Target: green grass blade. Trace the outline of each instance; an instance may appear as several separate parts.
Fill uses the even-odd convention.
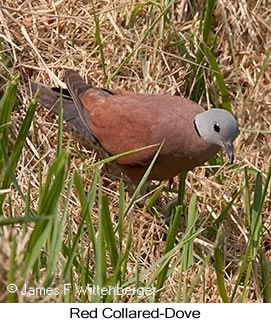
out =
[[[248,284],[251,277],[253,267],[253,263],[252,259],[249,259],[247,267],[245,271],[245,275],[242,288],[242,293],[240,298],[239,296],[238,302],[240,303],[244,303],[244,300],[247,293]]]
[[[195,225],[197,217],[197,211],[196,196],[197,195],[193,194],[190,200],[188,212],[188,219],[187,223],[186,236],[189,237],[193,235],[196,231],[195,229]],[[182,267],[184,271],[186,271],[192,266],[193,262],[193,239],[190,239],[184,246],[182,254]]]
[[[204,56],[203,45],[201,44],[208,44],[208,42],[211,30],[213,12],[216,5],[217,0],[208,0],[206,6],[204,13],[201,20],[201,29],[200,31],[202,36],[196,56],[196,62],[199,67],[197,69],[195,77],[196,81],[195,86],[193,90],[191,95],[192,99],[198,102],[202,93],[202,92],[205,88],[204,83],[204,75],[205,71],[203,67],[202,66],[204,62]]]
[[[124,186],[123,182],[121,182],[119,188],[119,207],[118,226],[119,244],[119,252],[121,255],[122,249],[123,238],[124,224],[124,220],[125,202],[125,195]]]
[[[173,219],[168,232],[167,237],[164,254],[165,255],[170,251],[173,249],[176,239],[177,233],[179,229],[182,208],[181,206],[177,206]],[[160,296],[160,290],[163,286],[166,279],[169,266],[169,262],[167,261],[166,265],[162,264],[163,268],[159,274],[157,278],[156,289],[156,296],[155,298],[157,302]]]
[[[271,301],[271,281],[270,264],[267,260],[265,256],[265,252],[264,249],[261,249],[260,252],[260,259],[262,283],[263,295],[263,302],[268,303],[270,303]]]
[[[262,226],[262,218],[260,206],[262,198],[262,176],[259,172],[256,177],[256,181],[255,185],[254,196],[251,215],[251,221],[250,219],[251,225],[250,225],[252,244],[252,248],[250,256],[254,258],[256,257],[259,246],[260,232],[261,234]]]
[[[17,224],[25,224],[39,222],[48,220],[51,218],[48,216],[38,216],[40,217],[34,216],[25,216],[23,217],[15,217],[9,218],[11,217],[4,218],[0,218],[0,226],[12,225]]]
[[[134,30],[134,27],[136,22],[136,18],[139,12],[143,7],[148,6],[156,6],[160,8],[161,10],[161,4],[157,2],[153,1],[147,1],[147,2],[136,4],[134,8],[131,13],[129,21],[129,29]]]
[[[106,68],[104,54],[103,45],[101,37],[101,31],[99,17],[96,13],[95,7],[94,5],[94,1],[92,0],[93,14],[95,25],[95,41],[99,48],[100,56],[103,72],[105,81],[107,81],[108,77],[106,72]]]
[[[246,166],[244,170],[245,182],[244,198],[245,202],[245,210],[247,215],[247,219],[249,227],[251,227],[251,202],[249,186],[248,170]]]
[[[33,120],[37,105],[35,101],[31,101],[25,117],[21,126],[19,133],[12,150],[10,157],[10,164],[13,170],[15,170],[20,157],[21,156],[23,147],[25,143],[26,137],[27,137]],[[3,182],[3,186],[7,186],[10,181],[9,179],[8,181],[8,176],[7,174],[4,178]]]
[[[185,184],[187,173],[188,172],[181,172],[183,173],[179,174],[179,181],[178,194],[177,205],[179,205],[183,206],[183,203],[185,195]]]
[[[12,235],[11,238],[11,247],[10,262],[8,274],[8,285],[11,284],[15,284],[16,282],[16,256],[17,246],[16,239],[14,235]],[[7,302],[10,303],[14,303],[17,301],[17,297],[16,293],[8,293],[7,298]]]
[[[262,217],[261,213],[267,194],[270,182],[271,174],[271,164],[270,164],[265,183],[263,191],[260,186],[262,182],[262,175],[259,173],[257,173],[254,193],[253,206],[248,206],[249,208],[247,217],[251,217],[250,224],[250,236],[249,243],[242,261],[234,288],[231,297],[231,302],[233,301],[243,276],[246,271],[245,284],[247,284],[249,279],[252,268],[252,263],[255,259],[258,251],[260,247],[260,234],[262,230]],[[242,302],[244,300],[245,294],[243,293],[241,297]]]
[[[73,177],[72,179],[69,183],[66,200],[64,205],[63,214],[61,219],[58,218],[60,217],[55,217],[54,220],[52,236],[50,240],[49,248],[48,253],[47,272],[44,285],[45,287],[49,287],[52,283],[56,269],[57,265],[57,260],[62,247],[62,242],[63,238],[66,219],[67,217],[69,204],[71,195],[73,182]]]
[[[16,99],[17,88],[18,84],[19,76],[16,76],[9,82],[8,87],[5,92],[0,101],[0,126],[8,124],[10,121],[12,112]],[[8,144],[8,134],[9,128],[5,126],[0,128],[0,139],[1,137],[6,148]],[[1,163],[1,158],[0,161]]]
[[[24,217],[29,217],[31,212],[31,186],[32,188],[31,183],[31,181],[28,182],[28,186],[27,193],[25,199],[25,204]],[[28,227],[26,226],[28,225],[24,224],[24,232],[27,232]]]
[[[163,146],[164,142],[164,140],[161,145],[159,147],[146,171],[144,175],[141,180],[132,196],[128,205],[125,210],[124,215],[125,216],[126,216],[132,207],[141,190],[143,186],[146,182],[148,178],[154,164]]]
[[[102,204],[102,198],[101,185],[99,185],[99,213],[98,234],[96,245],[97,245],[97,251],[95,257],[95,267],[94,286],[96,286],[100,288],[100,289],[104,287],[106,283],[106,278],[107,270],[106,272],[107,267],[106,262],[106,252],[105,241],[103,225],[104,210]],[[103,298],[101,294],[97,293],[95,293],[92,298],[92,302],[101,302]]]
[[[154,205],[155,207],[155,205],[165,186],[166,185],[162,183],[161,185],[157,187],[151,197],[147,199],[147,201],[145,203],[145,208],[146,210],[150,210]]]
[[[41,191],[40,199],[39,212],[41,214],[51,214],[51,211],[55,210],[58,202],[58,199],[62,191],[67,174],[69,166],[70,155],[66,152],[63,151],[54,161],[49,169],[47,176],[46,181]]]
[[[1,183],[0,184],[2,185],[1,189],[2,193],[0,196],[0,215],[2,215],[2,207],[11,182],[13,183],[17,191],[23,200],[25,200],[25,197],[16,178],[16,177],[15,173],[10,164],[9,157],[3,142],[1,138],[0,139],[0,154],[5,164],[5,168],[1,169],[3,170],[3,176],[0,176],[0,181],[2,178],[3,182]]]
[[[226,3],[222,2],[220,2],[220,6],[226,31],[227,33],[227,37],[229,45],[230,50],[231,58],[233,62],[233,68],[235,76],[236,87],[236,91],[241,100],[242,104],[243,102],[243,92],[242,87],[240,83],[239,76],[239,68],[238,61],[237,56],[238,58],[238,53],[235,53],[235,49],[234,40],[235,36],[233,32],[232,33],[233,30],[229,23],[230,19],[231,18],[227,16],[227,12],[225,6]]]
[[[0,125],[0,129],[6,127],[8,127],[10,124],[10,122],[6,122],[8,123],[2,124]]]
[[[76,169],[74,172],[74,183],[76,187],[80,202],[82,213],[84,216],[85,212],[89,212],[90,215],[95,201],[96,195],[96,189],[92,185],[92,189],[88,197],[86,196],[83,185],[82,180]],[[88,232],[89,237],[93,245],[94,254],[96,250],[96,244],[95,231],[93,226],[92,219],[91,217],[86,216],[86,221]],[[96,182],[97,180],[97,170],[96,168],[93,181]]]
[[[209,48],[203,42],[202,45],[202,49],[204,54],[207,59],[209,64],[212,69],[212,71],[214,74],[218,88],[220,91],[221,96],[222,100],[222,104],[223,108],[232,113],[230,98],[226,85],[224,78],[214,56]]]
[[[175,0],[171,0],[166,6],[161,13],[144,34],[142,38],[136,45],[126,58],[122,61],[118,67],[108,79],[106,86],[108,87],[111,80],[113,80],[120,72],[124,65],[128,63],[135,53],[145,40],[150,33],[151,33],[154,28],[159,22],[160,20],[164,18],[165,15],[168,11],[170,7],[174,4]]]
[[[204,230],[200,229],[191,236],[188,239],[185,235],[182,239],[178,244],[161,257],[145,270],[140,273],[140,281],[144,280],[144,276],[148,274],[158,266],[159,267],[151,278],[149,279],[148,284],[145,285],[148,286],[152,286],[155,280],[160,274],[163,269],[167,266],[168,266],[168,262],[172,259],[173,255],[178,251],[191,239],[194,239]],[[127,287],[136,282],[136,278],[133,278],[127,281],[127,280],[123,283],[123,287]],[[181,208],[182,207],[177,207],[177,209]],[[176,238],[175,236],[175,240],[177,240]]]
[[[88,250],[87,259],[86,261],[84,258],[85,257],[80,257],[81,276],[80,283],[80,287],[81,285],[83,289],[87,290],[89,280],[89,276],[90,272],[89,273],[90,263],[90,250]],[[81,296],[81,301],[82,303],[86,303],[88,299],[87,294],[88,293],[82,293]],[[82,256],[83,254],[84,256],[84,250],[82,250]],[[82,249],[84,248],[83,244],[82,246]]]
[[[52,164],[49,169],[45,184],[41,190],[40,203],[38,213],[40,217],[46,215],[50,217],[50,219],[41,222],[37,222],[32,233],[28,244],[23,267],[23,277],[25,277],[34,263],[40,255],[41,249],[44,244],[49,238],[52,231],[52,226],[54,222],[54,217],[57,217],[59,200],[61,194],[64,188],[64,184],[68,173],[69,163],[69,159],[70,157],[68,153],[62,152],[56,159]]]
[[[216,273],[218,291],[224,303],[229,303],[229,300],[224,282],[224,273],[223,275],[224,267],[224,260],[223,247],[221,242],[221,238],[222,237],[218,236],[217,241],[218,241],[215,247],[214,252],[214,265]]]
[[[68,276],[71,270],[74,259],[76,255],[76,252],[80,238],[82,234],[84,225],[87,217],[91,215],[94,204],[94,203],[96,196],[96,188],[99,175],[99,169],[97,168],[95,172],[94,178],[92,184],[92,186],[88,195],[87,202],[84,209],[82,209],[83,214],[82,215],[78,228],[78,230],[72,245],[71,250],[69,250],[67,263],[66,264],[63,270],[62,278],[64,282],[67,281]],[[95,239],[95,237],[92,238]],[[96,242],[95,245],[96,247]]]
[[[208,41],[211,29],[213,12],[215,8],[217,0],[208,0],[204,15],[202,27],[202,31],[201,29],[203,41],[205,43],[209,42]],[[199,54],[200,56],[200,51]]]
[[[127,238],[125,251],[123,256],[122,263],[123,263],[121,277],[121,281],[125,281],[125,275],[127,272],[128,259],[131,248],[132,240],[132,226],[130,223],[129,228]]]
[[[153,145],[147,146],[140,148],[136,149],[126,152],[106,158],[90,165],[89,168],[94,168],[103,165],[107,163],[112,162],[122,157],[128,156],[128,155],[139,152],[144,150],[149,149],[160,146],[159,144],[155,144]]]
[[[14,173],[21,155],[23,147],[31,125],[35,111],[36,107],[35,101],[32,101],[23,122],[17,138],[13,147],[12,148],[10,156],[8,157],[7,149],[8,131],[8,127],[0,128],[0,152],[1,150],[0,159],[0,185],[1,189],[7,189],[12,182],[19,193],[24,200],[25,198],[16,179],[16,177]],[[9,122],[10,120],[12,109],[15,102],[16,97],[17,83],[18,79],[14,79],[10,84],[7,90],[2,98],[0,102],[0,124]],[[5,194],[0,194],[0,209],[2,209],[2,206],[5,199]]]
[[[251,97],[252,96],[258,84],[260,79],[261,79],[269,65],[269,62],[271,58],[271,48],[268,49],[266,56],[264,60],[261,68],[256,78],[256,81],[252,90],[251,92],[250,90],[249,97]]]
[[[105,241],[109,252],[113,268],[114,269],[118,262],[119,254],[118,255],[117,244],[115,238],[115,236],[112,221],[110,215],[110,213],[108,201],[107,197],[104,195],[102,195],[101,200],[101,209],[102,225],[104,232]]]

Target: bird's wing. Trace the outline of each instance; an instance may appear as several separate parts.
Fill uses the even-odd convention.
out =
[[[109,91],[91,87],[86,84],[75,71],[68,71],[66,74],[66,82],[83,122],[90,130],[103,148],[105,150],[112,155],[123,153],[132,150],[156,144],[160,144],[165,140],[161,155],[166,154],[167,156],[176,155],[189,155],[192,150],[190,141],[194,139],[197,144],[198,139],[193,127],[193,120],[196,113],[202,112],[203,108],[189,100],[176,96],[164,95],[137,94],[129,92],[123,92],[114,95]],[[118,159],[118,164],[141,165],[147,165],[153,157],[158,148],[157,146]]]
[[[85,83],[77,73],[71,70],[67,70],[65,79],[66,83],[83,122],[90,130],[103,148],[112,155],[114,155],[155,144],[161,143],[164,140],[160,138],[153,138],[152,133],[153,124],[157,125],[155,111],[155,103],[151,100],[149,100],[148,95],[129,94],[129,91],[124,95],[114,95],[109,91],[91,87]],[[123,164],[146,164],[150,161],[158,147],[154,147],[118,159],[118,163]]]

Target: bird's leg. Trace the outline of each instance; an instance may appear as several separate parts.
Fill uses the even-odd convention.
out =
[[[139,194],[139,198],[137,200],[137,202],[136,202],[139,207],[142,208],[144,207],[147,199],[148,198],[147,193],[149,193],[151,190],[151,183],[150,181],[146,181],[143,185],[141,189]]]
[[[175,197],[164,206],[160,207],[158,207],[158,210],[160,215],[164,220],[166,224],[169,224],[170,222],[171,216],[175,209],[178,204],[178,197]]]
[[[177,205],[183,205],[184,198],[185,192],[185,183],[187,172],[181,172],[183,173],[179,174],[179,180],[178,195],[169,202],[164,206],[159,208],[159,211],[161,215],[164,219],[166,223],[169,223],[172,212],[174,212],[175,209]]]
[[[142,187],[140,191],[140,196],[137,203],[141,207],[145,207],[146,210],[150,210],[157,202],[158,200],[160,203],[160,195],[164,188],[165,184],[165,182],[159,183],[159,185],[154,188],[152,186],[150,181],[147,181]]]

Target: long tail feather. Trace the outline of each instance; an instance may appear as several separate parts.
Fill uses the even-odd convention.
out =
[[[79,141],[87,148],[93,148],[97,149],[97,140],[93,135],[90,130],[84,123],[80,117],[77,109],[73,100],[69,94],[67,90],[63,89],[62,93],[63,111],[63,117],[67,124],[68,128]],[[55,114],[58,114],[60,103],[60,98],[61,94],[59,88],[51,88],[43,84],[36,82],[31,82],[30,86],[28,90],[30,96],[34,95],[38,89],[39,90],[38,103],[50,110]]]

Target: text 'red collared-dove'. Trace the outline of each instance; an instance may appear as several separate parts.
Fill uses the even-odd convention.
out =
[[[233,142],[239,133],[237,121],[230,113],[222,109],[211,109],[206,111],[199,105],[190,100],[178,96],[151,94],[138,94],[126,91],[112,92],[108,90],[94,87],[85,83],[78,73],[72,70],[67,70],[65,74],[65,81],[69,91],[63,90],[62,98],[63,104],[63,116],[68,125],[73,129],[76,135],[82,143],[90,147],[100,147],[110,155],[115,155],[132,150],[164,142],[162,148],[149,176],[149,180],[155,179],[160,180],[170,179],[183,171],[189,171],[207,161],[217,153],[223,147],[232,163],[234,158],[233,149]],[[138,183],[144,174],[158,148],[156,146],[122,157],[116,160],[117,165],[123,170],[134,183]],[[59,89],[55,89],[39,83],[32,82],[31,87],[33,93],[39,88],[39,102],[57,114],[60,98]]]

